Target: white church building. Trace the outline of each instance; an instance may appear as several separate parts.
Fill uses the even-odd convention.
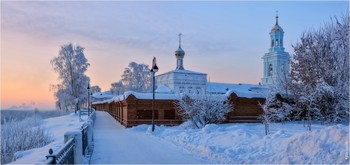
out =
[[[184,60],[185,52],[181,47],[181,32],[179,35],[179,48],[175,51],[176,63],[176,69],[156,76],[156,85],[164,90],[164,88],[168,88],[167,92],[174,93],[180,93],[199,94],[205,92],[206,87],[207,83],[207,74],[203,73],[196,72],[184,69]]]

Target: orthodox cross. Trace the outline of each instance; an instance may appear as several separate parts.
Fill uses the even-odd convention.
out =
[[[179,47],[181,47],[181,37],[182,33],[180,33],[178,34],[179,38]]]

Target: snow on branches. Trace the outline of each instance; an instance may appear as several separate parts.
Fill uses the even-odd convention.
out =
[[[343,120],[348,120],[349,108],[349,25],[348,18],[346,17],[339,19],[336,17],[333,19],[323,27],[316,31],[305,32],[298,43],[293,46],[294,50],[294,55],[290,65],[292,65],[291,76],[293,89],[297,94],[296,98],[300,104],[313,112],[312,116],[316,119],[323,120],[331,123],[336,122],[340,122]]]
[[[61,83],[52,87],[55,89],[56,104],[60,109],[63,108],[67,110],[75,105],[75,110],[77,111],[87,98],[87,89],[89,81],[89,77],[85,76],[85,70],[86,72],[89,65],[90,65],[85,57],[84,52],[84,48],[80,46],[75,46],[71,43],[61,46],[61,48],[58,56],[54,57],[51,61],[54,70],[59,74],[59,78],[61,81]]]
[[[175,108],[185,121],[186,120],[191,121],[197,128],[201,128],[208,124],[215,123],[219,123],[225,120],[225,115],[230,112],[233,108],[233,106],[225,96],[225,98],[208,93],[202,93],[198,94],[191,94],[193,95],[185,94],[180,94],[178,101],[174,103]]]
[[[139,64],[135,62],[130,62],[127,68],[125,68],[123,73],[122,78],[120,81],[112,83],[111,86],[111,90],[113,94],[117,95],[122,94],[126,91],[130,90],[138,92],[146,92],[151,90],[151,84],[152,86],[151,77],[151,73],[148,65],[144,64]]]

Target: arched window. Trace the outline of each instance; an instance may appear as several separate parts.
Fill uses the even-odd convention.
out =
[[[275,44],[276,42],[276,46],[279,46],[279,40],[277,38]]]
[[[268,76],[272,76],[273,74],[273,65],[271,64],[269,64]]]
[[[271,40],[271,47],[275,46],[274,45],[274,40]]]

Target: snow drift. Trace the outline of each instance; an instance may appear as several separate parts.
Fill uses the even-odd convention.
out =
[[[189,129],[182,126],[172,127],[164,127],[166,126],[157,127],[155,132],[149,135],[158,137],[171,142],[178,146],[183,147],[192,152],[197,153],[199,157],[207,159],[212,163],[232,163],[236,164],[259,163],[275,163],[279,164],[284,163],[302,164],[306,163],[319,164],[325,164],[336,163],[338,164],[349,163],[349,130],[349,126],[339,125],[330,126],[318,125],[314,125],[313,131],[309,132],[305,131],[303,124],[291,123],[286,124],[271,124],[271,134],[267,136],[264,135],[264,129],[262,124],[221,124],[223,125],[210,124],[201,129]],[[147,131],[148,126],[144,125],[132,129],[138,131]]]

